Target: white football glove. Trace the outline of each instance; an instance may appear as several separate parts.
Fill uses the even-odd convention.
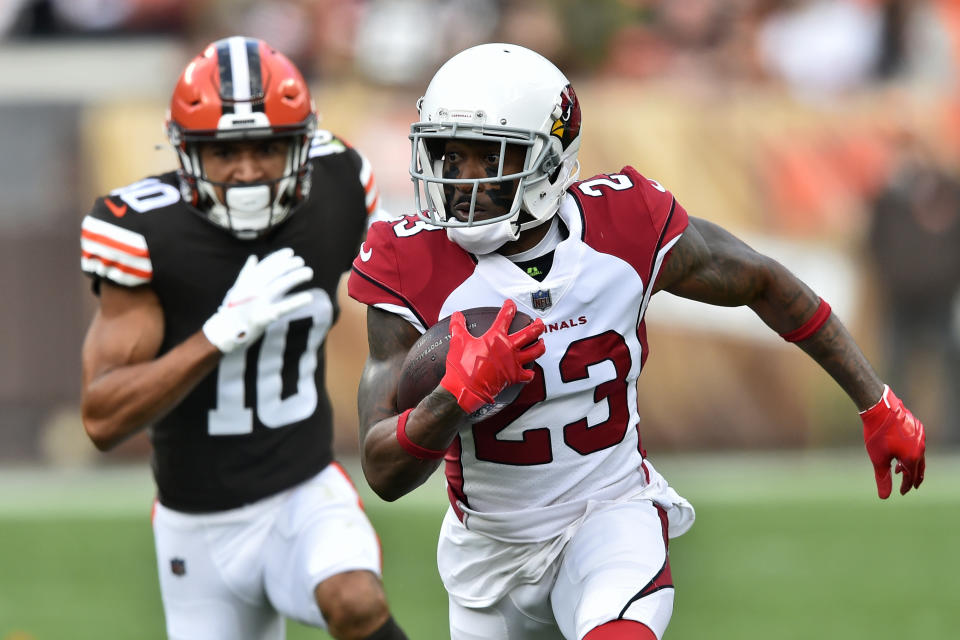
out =
[[[202,329],[207,339],[224,354],[256,341],[263,333],[268,325],[280,317],[309,303],[312,299],[312,294],[307,292],[285,295],[293,288],[312,279],[313,269],[305,265],[303,258],[295,255],[293,249],[285,248],[276,251],[258,261],[257,255],[250,255],[238,275],[235,282],[227,292],[217,312],[205,322]]]

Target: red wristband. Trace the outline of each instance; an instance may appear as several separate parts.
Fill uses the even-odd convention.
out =
[[[783,339],[789,342],[798,342],[809,338],[822,328],[829,318],[831,314],[831,307],[826,301],[821,298],[819,305],[814,314],[803,325],[796,329],[786,333],[780,334]]]
[[[405,426],[409,415],[413,409],[412,408],[405,411],[398,416],[396,435],[398,442],[403,449],[412,456],[422,460],[435,460],[443,458],[446,452],[437,450],[428,449],[416,444],[409,439],[405,431]]]

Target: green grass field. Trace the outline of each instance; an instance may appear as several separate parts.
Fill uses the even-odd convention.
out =
[[[960,457],[932,457],[928,462],[928,477],[918,494],[878,501],[865,453],[852,452],[839,454],[700,456],[653,459],[659,469],[697,507],[698,521],[688,534],[671,542],[671,561],[678,592],[668,639],[798,640],[810,637],[875,640],[913,638],[952,640],[960,636]],[[74,472],[0,470],[0,640],[163,638],[163,624],[148,515],[152,488],[146,468]],[[446,638],[446,598],[435,569],[434,550],[445,499],[441,481],[437,479],[397,503],[386,504],[364,490],[367,509],[383,540],[386,586],[395,614],[413,639]],[[328,636],[291,624],[288,637],[295,640]]]

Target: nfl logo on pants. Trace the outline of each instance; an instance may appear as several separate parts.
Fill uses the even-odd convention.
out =
[[[552,306],[550,290],[539,290],[531,294],[532,304],[533,308],[539,311],[544,311]]]

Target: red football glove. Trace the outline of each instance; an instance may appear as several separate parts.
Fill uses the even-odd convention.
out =
[[[874,468],[879,497],[884,500],[890,495],[892,487],[890,464],[895,457],[898,461],[895,469],[896,473],[902,473],[901,496],[909,491],[911,487],[918,488],[923,481],[925,468],[925,431],[923,426],[886,385],[881,400],[871,408],[860,413],[864,426],[864,439],[868,453]]]
[[[539,337],[545,330],[542,320],[538,319],[513,334],[508,334],[509,327],[516,313],[515,301],[507,300],[488,330],[480,337],[473,337],[467,329],[463,313],[457,312],[453,313],[450,324],[450,346],[447,356],[445,374],[440,382],[441,386],[455,396],[460,407],[469,414],[494,401],[497,394],[509,385],[520,382],[528,382],[533,379],[535,373],[522,367],[546,352],[544,342]]]

